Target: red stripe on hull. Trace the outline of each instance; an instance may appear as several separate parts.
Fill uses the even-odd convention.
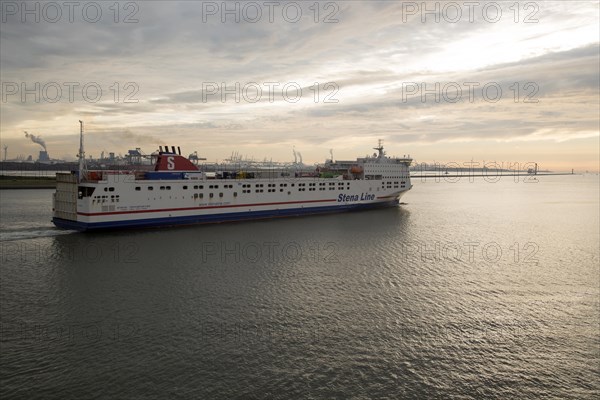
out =
[[[177,208],[146,210],[122,211],[99,213],[88,213],[78,212],[77,215],[90,216],[97,216],[112,215],[127,214],[150,213],[158,212],[181,211],[224,208],[247,207],[267,206],[274,205],[299,204],[304,203],[331,202],[335,202],[337,199],[330,199],[326,200],[318,200],[296,201],[285,202],[263,203],[246,204],[236,205],[210,206],[199,207]]]

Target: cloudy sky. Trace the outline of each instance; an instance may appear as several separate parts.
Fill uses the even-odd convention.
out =
[[[211,160],[222,160],[235,151],[258,159],[291,160],[293,146],[310,163],[325,160],[332,148],[335,158],[354,158],[370,152],[377,139],[384,139],[388,154],[409,154],[418,161],[465,162],[470,160],[508,162],[539,162],[543,168],[558,170],[599,170],[599,1],[475,2],[342,1],[330,2],[214,2],[189,1],[181,2],[101,2],[2,2],[2,20],[0,28],[1,143],[8,146],[8,158],[37,153],[41,147],[24,136],[24,131],[43,137],[52,158],[74,157],[78,149],[78,119],[86,123],[86,152],[98,157],[101,151],[121,153],[136,146],[149,153],[161,145],[180,145],[186,154],[195,151]]]

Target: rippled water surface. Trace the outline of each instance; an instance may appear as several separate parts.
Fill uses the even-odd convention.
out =
[[[522,183],[506,177],[496,183],[462,180],[458,183],[418,181],[399,208],[343,214],[169,229],[87,234],[60,231],[51,226],[51,190],[1,190],[0,240],[2,263],[0,270],[0,398],[224,398],[357,398],[553,398],[592,399],[600,395],[599,192],[598,176],[540,177],[538,183]]]

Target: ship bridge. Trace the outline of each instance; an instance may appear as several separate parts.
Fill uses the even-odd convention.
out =
[[[373,149],[378,151],[371,156],[368,155],[362,158],[358,158],[354,161],[348,160],[329,161],[323,166],[326,170],[339,172],[354,179],[381,180],[384,179],[409,179],[409,167],[412,162],[412,158],[406,156],[400,157],[388,157],[383,147],[382,140],[380,140],[377,147]]]

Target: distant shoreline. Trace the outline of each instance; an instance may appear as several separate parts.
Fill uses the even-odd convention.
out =
[[[476,174],[444,174],[437,172],[432,174],[410,175],[410,179],[433,178],[460,178],[483,177],[487,177],[491,178],[496,177],[502,177],[525,176],[531,177],[542,176],[571,175],[581,175],[581,173],[569,173],[565,172],[561,173],[560,172],[554,173],[545,173],[531,174],[523,172],[524,173],[516,173]]]
[[[56,188],[56,181],[55,177],[34,177],[20,176],[0,175],[0,189],[52,189]]]

